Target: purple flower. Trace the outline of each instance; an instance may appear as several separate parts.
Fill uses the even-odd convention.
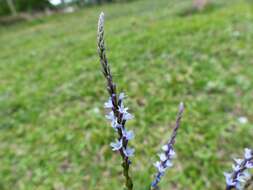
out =
[[[121,138],[120,140],[118,140],[115,142],[110,143],[110,147],[111,146],[113,151],[116,151],[121,149],[122,147],[122,142],[123,142]]]
[[[125,108],[123,104],[123,101],[119,107],[118,106],[118,111],[123,114],[127,113],[128,108],[127,107]]]
[[[165,170],[161,163],[161,162],[158,161],[154,163],[154,165],[160,173],[166,172],[165,171]]]
[[[133,156],[135,150],[132,148],[126,147],[128,148],[123,148],[123,151],[126,157],[130,157]]]
[[[113,105],[111,97],[110,97],[107,102],[104,103],[104,107],[108,109],[112,109],[113,107]]]
[[[134,134],[133,131],[128,131],[125,129],[123,129],[122,132],[123,136],[128,140],[130,140],[134,138]]]
[[[125,121],[133,119],[133,115],[127,112],[125,113],[123,113],[123,120],[127,120]]]
[[[114,116],[114,114],[112,110],[110,113],[106,115],[106,118],[109,120],[113,121],[117,118]]]
[[[117,119],[114,114],[112,110],[107,116],[106,114],[106,118],[111,121],[111,125],[114,130],[117,131],[119,130],[117,129],[121,127],[121,124],[118,124]]]
[[[224,172],[225,180],[226,178],[226,183],[228,186],[232,186],[236,185],[236,181],[235,183],[232,178],[232,173],[230,173]]]
[[[253,167],[253,161],[248,161],[245,165],[246,168],[248,169],[252,169]]]

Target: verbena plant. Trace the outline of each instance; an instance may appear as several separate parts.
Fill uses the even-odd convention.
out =
[[[106,52],[104,38],[104,13],[101,13],[99,17],[98,26],[98,34],[97,38],[98,52],[103,73],[107,83],[107,90],[109,94],[109,98],[107,102],[105,102],[104,107],[110,111],[106,117],[111,123],[112,128],[113,128],[117,135],[117,139],[111,143],[112,150],[118,152],[122,160],[122,164],[123,174],[125,178],[125,186],[127,190],[133,190],[133,181],[129,173],[131,162],[130,157],[134,156],[134,148],[130,148],[129,143],[130,140],[133,139],[134,135],[133,131],[127,130],[126,125],[126,121],[133,119],[133,115],[128,112],[128,108],[124,106],[125,93],[118,93],[116,89],[116,84],[114,83],[109,64],[106,56]],[[166,170],[172,166],[172,160],[175,155],[174,146],[176,137],[180,124],[184,109],[183,103],[180,103],[175,125],[171,136],[166,144],[162,146],[162,153],[159,154],[159,160],[153,165],[156,167],[157,171],[152,182],[150,184],[150,190],[159,190],[159,183],[164,175]],[[224,173],[226,180],[226,190],[230,190],[235,189],[239,190],[248,188],[251,184],[250,183],[252,180],[252,176],[248,173],[248,169],[253,168],[253,150],[246,148],[243,159],[234,159],[235,163],[233,166],[233,171],[230,173]]]

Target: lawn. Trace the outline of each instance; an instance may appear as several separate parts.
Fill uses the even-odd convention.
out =
[[[106,35],[107,53],[118,89],[128,95],[126,102],[135,118],[127,124],[127,128],[135,131],[135,138],[130,144],[137,149],[132,161],[131,175],[134,179],[134,186],[136,190],[148,189],[155,172],[153,165],[162,144],[166,142],[174,124],[179,102],[184,100],[186,109],[175,147],[177,154],[174,167],[167,172],[161,184],[161,190],[177,189],[194,190],[215,190],[224,189],[225,181],[222,172],[231,170],[232,158],[242,156],[244,147],[253,148],[253,4],[248,0],[217,0],[203,12],[190,12],[191,1],[163,0],[144,0],[121,4],[113,4],[87,8],[71,14],[60,14],[6,27],[0,26],[0,190],[123,190],[124,179],[121,173],[120,157],[111,151],[109,144],[117,137],[104,116],[105,112],[103,106],[108,97],[97,54],[96,43],[97,17],[102,9],[106,15]],[[247,118],[247,122],[240,122],[242,117]]]

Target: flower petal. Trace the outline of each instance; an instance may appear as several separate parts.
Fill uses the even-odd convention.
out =
[[[127,112],[123,114],[123,120],[129,120],[133,119],[133,115],[131,115],[131,114]]]
[[[116,151],[122,148],[122,142],[123,142],[121,138],[120,140],[118,140],[115,142],[110,143],[110,147],[111,146],[113,151]]]
[[[127,148],[129,147],[125,148],[127,149],[123,148],[123,153],[124,151],[125,156],[129,157],[133,156],[135,150],[132,148]]]
[[[121,100],[121,101],[126,97],[124,93],[122,91],[119,95],[119,100]]]
[[[251,154],[253,154],[251,149],[247,148],[245,148],[245,154],[244,155],[245,159],[250,159],[253,155]]]
[[[122,133],[124,137],[128,140],[130,140],[134,138],[134,134],[133,131],[128,131],[124,129],[123,131],[122,129]]]
[[[165,161],[167,158],[165,154],[163,153],[162,153],[158,155],[161,161]]]
[[[108,108],[113,108],[113,106],[111,97],[110,97],[107,102],[104,103],[104,107],[110,109]]]

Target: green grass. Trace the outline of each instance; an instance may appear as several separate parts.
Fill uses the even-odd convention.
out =
[[[121,174],[120,157],[111,151],[109,144],[116,136],[104,117],[103,103],[107,100],[104,78],[101,73],[96,50],[96,40],[97,18],[102,9],[106,14],[106,34],[107,52],[118,89],[128,94],[127,104],[136,118],[126,126],[135,131],[135,139],[131,143],[136,149],[136,154],[133,159],[131,174],[134,178],[135,190],[147,189],[152,179],[155,169],[151,164],[157,160],[156,154],[171,133],[179,101],[185,101],[186,110],[176,144],[177,159],[173,168],[168,171],[161,184],[161,189],[209,189],[223,189],[224,185],[223,171],[230,170],[232,157],[242,156],[244,147],[252,147],[253,125],[253,4],[245,0],[217,0],[213,6],[202,13],[184,14],[189,8],[191,1],[161,0],[157,1],[148,0],[124,4],[115,4],[84,9],[73,14],[57,15],[0,29],[0,190],[7,190],[121,190],[124,180]],[[246,116],[250,121],[246,124],[240,124],[237,118],[241,116]]]

